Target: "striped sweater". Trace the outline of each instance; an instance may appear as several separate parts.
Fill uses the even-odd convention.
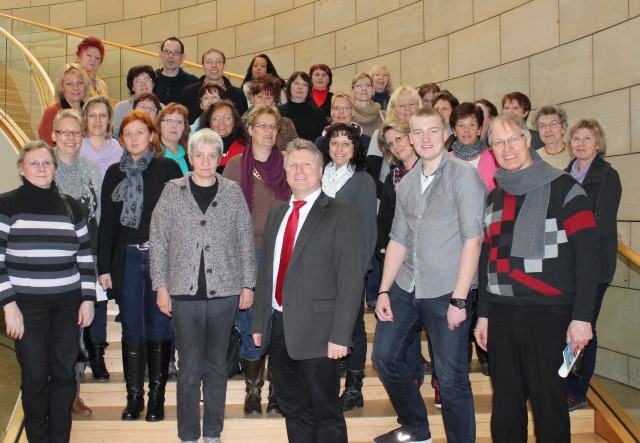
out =
[[[73,222],[70,217],[54,182],[50,189],[42,189],[24,180],[24,184],[15,190],[0,195],[0,306],[22,298],[52,294],[69,294],[69,296],[82,296],[83,300],[95,300],[95,273],[86,223],[78,203],[72,197],[66,197],[73,214]]]

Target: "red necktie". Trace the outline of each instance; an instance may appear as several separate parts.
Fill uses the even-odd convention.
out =
[[[280,263],[278,271],[275,294],[278,305],[282,307],[282,292],[284,280],[293,249],[296,235],[299,218],[299,209],[306,204],[305,200],[293,201],[294,207],[290,215],[287,222],[283,238],[282,247],[280,258]]]

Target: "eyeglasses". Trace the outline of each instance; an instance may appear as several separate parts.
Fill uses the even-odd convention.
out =
[[[346,105],[342,106],[337,105],[332,107],[332,111],[333,110],[337,112],[343,111],[346,112],[352,111],[350,110],[354,109],[350,106]]]
[[[145,78],[138,78],[133,81],[133,83],[138,84],[143,84],[152,81],[152,79],[148,77],[143,77]]]
[[[394,137],[391,141],[386,144],[386,147],[390,150],[397,144],[405,137],[407,137],[406,133],[405,135],[398,136]]]
[[[561,125],[561,122],[557,120],[554,120],[548,123],[538,123],[538,128],[539,130],[543,130],[547,128],[547,127],[555,129],[558,125]]]
[[[219,115],[211,117],[211,120],[214,121],[218,122],[219,121],[223,121],[227,122],[231,120],[232,120],[232,116],[228,114],[223,114],[225,115]]]
[[[54,132],[65,137],[68,137],[72,135],[75,137],[79,137],[83,136],[83,132],[81,131],[60,130],[59,130],[54,130]]]
[[[595,141],[595,137],[587,135],[581,138],[577,136],[573,136],[570,140],[572,144],[578,145],[581,141],[585,144],[587,144],[591,142],[591,141]]]
[[[258,128],[262,130],[269,130],[273,131],[277,130],[277,125],[272,124],[263,122],[258,122],[260,123],[255,123],[252,125],[254,128]]]
[[[34,169],[38,169],[41,167],[45,169],[48,169],[53,166],[53,165],[52,161],[46,160],[41,162],[39,161],[33,160],[31,161],[23,163]]]
[[[177,126],[181,126],[185,124],[184,120],[175,119],[167,118],[163,118],[162,121],[168,124],[176,124]]]
[[[162,50],[161,53],[166,56],[177,56],[175,57],[182,55],[182,53],[180,50],[176,50],[170,51],[172,50],[164,49],[166,50]]]
[[[354,88],[359,89],[368,89],[372,88],[372,85],[370,84],[361,84],[359,83],[355,85]]]
[[[513,145],[517,144],[523,137],[524,139],[524,134],[519,134],[521,135],[514,135],[505,140],[496,140],[492,141],[491,146],[494,149],[499,148],[503,148],[506,144]]]
[[[137,109],[140,110],[150,113],[157,113],[158,109],[157,108],[145,105],[139,105],[138,104]]]

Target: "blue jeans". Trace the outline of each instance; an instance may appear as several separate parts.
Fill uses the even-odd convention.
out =
[[[473,398],[469,376],[469,365],[467,351],[470,310],[468,305],[467,318],[460,326],[452,331],[448,330],[447,315],[451,294],[429,299],[415,299],[414,292],[406,292],[394,282],[389,295],[394,320],[390,322],[378,322],[374,339],[372,359],[398,416],[398,421],[401,425],[417,435],[429,435],[430,431],[426,408],[418,386],[414,383],[415,373],[415,362],[407,361],[407,355],[418,331],[425,325],[433,347],[433,366],[439,377],[442,402],[442,413],[447,438],[449,442],[461,443],[474,442],[476,436]]]
[[[94,343],[98,344],[107,342],[106,334],[107,318],[107,309],[108,301],[100,301],[95,304],[95,311],[94,320],[91,325],[91,332],[92,338]]]
[[[156,292],[152,290],[149,265],[149,251],[141,251],[134,247],[127,246],[126,250],[122,297],[119,304],[122,329],[122,341],[129,344],[138,345],[148,340],[166,341],[172,338],[172,331],[169,317],[162,313],[156,305]]]
[[[235,325],[241,334],[242,342],[240,352],[240,358],[252,361],[260,360],[260,348],[255,346],[251,333],[252,311],[252,307],[244,310],[238,309],[235,320]],[[256,268],[257,270],[260,260],[260,250],[256,250]]]

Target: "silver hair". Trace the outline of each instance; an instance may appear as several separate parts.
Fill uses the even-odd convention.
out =
[[[188,155],[192,156],[194,149],[199,146],[206,144],[212,145],[216,148],[218,152],[218,158],[221,159],[223,155],[223,143],[222,139],[218,133],[211,129],[207,128],[204,128],[197,131],[189,138],[188,145]]]

